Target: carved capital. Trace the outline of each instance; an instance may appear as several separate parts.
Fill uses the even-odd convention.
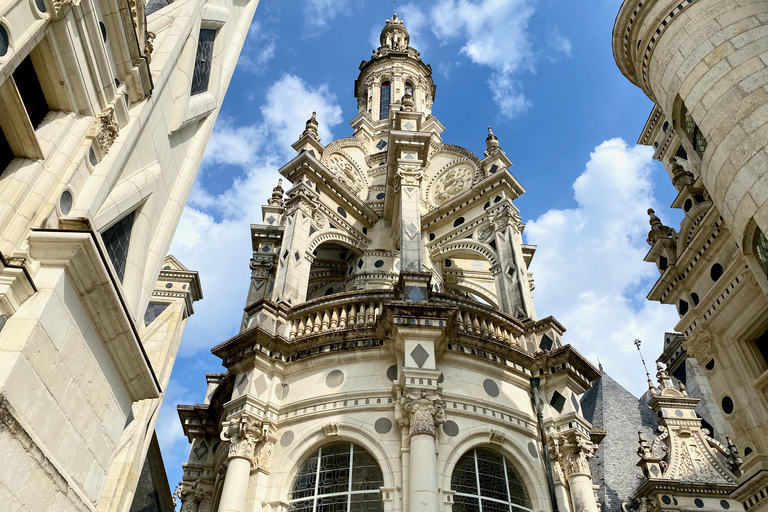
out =
[[[400,165],[397,170],[397,175],[399,179],[399,186],[402,187],[404,186],[419,187],[422,179],[424,176],[424,170],[418,166],[406,166]]]
[[[335,436],[339,436],[339,421],[329,422],[323,425],[323,432],[326,437]]]
[[[194,483],[190,484],[187,482],[180,482],[174,492],[173,500],[175,505],[177,498],[181,503],[180,512],[210,512],[211,506],[211,501],[210,497],[203,488],[198,478]]]
[[[503,444],[504,441],[506,437],[505,433],[491,428],[489,441],[492,443],[499,444]]]
[[[683,343],[683,347],[687,353],[698,360],[703,364],[716,352],[714,337],[709,329],[703,326],[695,326]]]
[[[119,133],[120,126],[116,119],[114,106],[109,105],[100,112],[97,116],[86,137],[93,139],[95,149],[98,153],[99,160],[105,156],[116,139]]]
[[[420,434],[428,434],[436,437],[438,427],[445,422],[445,405],[439,393],[422,390],[413,391],[405,390],[395,404],[395,419],[403,432],[408,431],[409,436]]]
[[[491,222],[496,231],[503,231],[507,228],[510,227],[519,232],[522,231],[522,222],[519,216],[514,211],[509,204],[505,204],[491,219]]]
[[[572,432],[568,434],[555,434],[550,437],[548,443],[549,445],[550,457],[553,461],[558,463],[566,478],[575,475],[582,475],[591,476],[588,461],[594,457],[597,446],[581,434],[577,432]]]
[[[253,467],[256,465],[255,449],[257,445],[262,438],[262,423],[245,412],[223,423],[222,430],[220,436],[221,440],[230,443],[228,455],[229,458],[244,458],[250,461]]]

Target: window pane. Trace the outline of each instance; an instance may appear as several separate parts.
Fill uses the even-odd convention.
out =
[[[452,508],[453,512],[479,512],[479,500],[476,498],[456,495],[455,497],[454,504]]]
[[[347,494],[342,494],[344,495],[329,496],[317,498],[316,512],[347,512]]]
[[[507,467],[507,473],[509,490],[511,495],[511,502],[518,505],[528,508],[532,506],[527,490],[519,474],[509,461],[505,459],[505,463]]]
[[[201,29],[200,32],[194,70],[192,81],[192,87],[191,94],[194,95],[208,91],[213,49],[216,31],[212,29]]]
[[[385,119],[388,117],[390,102],[390,82],[385,82],[381,84],[380,95],[380,112],[379,119]]]
[[[476,495],[478,494],[476,474],[474,463],[474,450],[464,455],[459,461],[455,467],[452,477],[451,483],[453,491]]]
[[[483,512],[510,512],[510,506],[506,504],[496,502],[487,500],[482,500]]]
[[[373,490],[378,491],[383,484],[383,477],[378,465],[371,455],[365,451],[355,449],[354,454],[352,491],[367,490]]]
[[[513,510],[512,504],[530,509],[531,503],[525,486],[519,474],[510,462],[499,453],[489,449],[483,448],[470,451],[461,457],[454,470],[451,482],[452,489],[457,492],[455,499],[454,511],[458,512],[466,510],[479,510],[480,506],[478,499],[482,499],[482,506],[483,512],[509,511]],[[477,484],[479,480],[479,490]]]
[[[477,449],[477,465],[479,476],[481,495],[485,497],[489,497],[506,501],[508,500],[506,482],[504,476],[503,458],[498,454],[486,449]]]
[[[295,478],[292,491],[289,495],[289,500],[314,496],[315,485],[317,470],[317,452],[312,457],[308,458],[304,463]]]
[[[295,503],[292,503],[289,508],[290,512],[312,512],[313,506],[313,499],[308,500]]]
[[[150,303],[147,308],[145,312],[144,319],[145,326],[147,326],[153,322],[169,305],[164,303]]]
[[[37,127],[48,112],[49,108],[42,90],[32,62],[28,55],[13,73],[13,77],[22,100],[33,127]]]
[[[135,211],[130,213],[111,227],[105,231],[101,235],[109,257],[120,281],[122,283],[124,276],[134,216]]]
[[[343,492],[347,492],[349,485],[350,445],[347,443],[337,443],[323,447],[322,451],[320,471],[320,482],[318,490],[319,495]]]
[[[383,506],[381,497],[379,492],[374,493],[369,493],[352,495],[351,512],[383,512]]]

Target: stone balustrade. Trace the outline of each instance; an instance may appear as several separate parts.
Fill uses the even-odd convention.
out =
[[[327,334],[348,329],[372,328],[381,318],[385,303],[378,297],[367,297],[356,294],[354,296],[341,298],[343,301],[323,302],[313,306],[299,308],[290,315],[290,324],[289,339],[294,340],[313,335]]]

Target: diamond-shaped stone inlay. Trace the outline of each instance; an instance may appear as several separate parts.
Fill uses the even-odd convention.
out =
[[[412,122],[408,121],[410,122],[406,122],[403,126],[404,129],[410,131],[410,130],[414,130],[415,126]]]
[[[412,351],[410,354],[411,356],[420,369],[422,367],[429,357],[429,353],[424,348],[421,344],[418,344]]]
[[[267,219],[266,219],[269,224],[272,224],[277,220],[274,218],[275,217],[270,215]]]
[[[376,145],[377,149],[382,150],[387,144],[387,142],[383,139],[381,139]]]
[[[200,441],[197,445],[193,450],[193,452],[198,461],[202,460],[208,452],[208,447],[204,440],[200,440]]]
[[[414,153],[405,153],[404,158],[404,159],[408,160],[412,160],[416,158]]]
[[[499,166],[495,164],[489,169],[490,173],[495,173],[499,168]]]
[[[414,302],[422,302],[425,298],[424,292],[418,287],[412,287],[409,291],[407,295],[408,299]]]
[[[260,395],[266,391],[268,387],[267,385],[265,376],[262,374],[255,380],[254,385],[257,396]]]
[[[539,346],[540,349],[546,351],[551,350],[553,346],[553,340],[546,334],[544,334],[541,339]]]
[[[409,237],[413,238],[418,232],[418,230],[415,225],[412,223],[407,226],[405,230]]]
[[[243,374],[239,381],[237,385],[237,390],[241,393],[243,392],[248,383],[248,376],[247,374]]]

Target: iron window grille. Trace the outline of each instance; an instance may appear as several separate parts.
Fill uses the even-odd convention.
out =
[[[381,83],[380,94],[380,109],[379,118],[380,120],[388,118],[389,111],[391,99],[391,85],[389,81]]]
[[[682,104],[681,111],[681,116],[683,120],[683,128],[699,157],[702,158],[708,144],[706,139],[703,135],[692,117],[685,104]]]
[[[383,507],[379,488],[383,485],[383,478],[380,468],[372,456],[362,448],[352,443],[338,442],[321,447],[304,462],[295,478],[289,497],[289,511],[297,512],[383,512]]]
[[[200,31],[191,88],[191,94],[195,95],[206,92],[208,90],[216,31],[215,29],[201,29]]]
[[[505,457],[491,450],[483,448],[478,448],[466,453],[456,464],[451,481],[452,488],[455,492],[455,496],[453,508],[454,512],[532,512],[530,498],[523,482],[517,471]]]
[[[123,282],[132,228],[135,214],[135,209],[101,234],[108,255],[116,272],[117,276],[121,283]]]

